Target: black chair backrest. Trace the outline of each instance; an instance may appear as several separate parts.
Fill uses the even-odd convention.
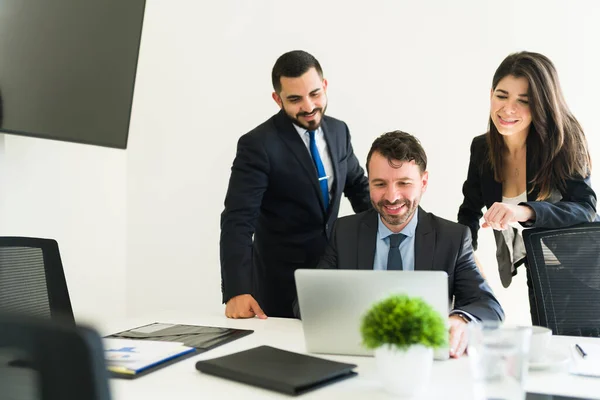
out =
[[[58,246],[55,240],[47,239],[20,237],[0,237],[0,311],[47,318],[60,319],[74,324],[74,318]]]
[[[11,315],[0,315],[0,398],[8,400],[110,400],[108,378],[101,339],[95,331],[89,328],[75,326],[60,321]]]
[[[532,276],[533,292],[538,312],[539,324],[551,328],[554,334],[578,336],[600,336],[600,222],[592,222],[566,228],[554,229],[529,229],[523,231],[523,235],[529,268]]]

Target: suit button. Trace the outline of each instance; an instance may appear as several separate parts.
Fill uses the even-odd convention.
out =
[[[327,223],[325,227],[326,229],[327,232],[329,229],[329,227]]]

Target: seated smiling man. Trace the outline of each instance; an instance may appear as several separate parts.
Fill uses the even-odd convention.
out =
[[[503,320],[504,313],[491,289],[479,272],[474,259],[470,233],[467,227],[438,217],[421,209],[419,202],[428,185],[427,157],[419,141],[412,135],[399,131],[385,133],[374,141],[367,158],[367,168],[371,199],[374,209],[338,219],[327,249],[317,267],[324,269],[360,269],[371,268],[359,264],[359,260],[371,260],[373,270],[442,270],[448,274],[448,292],[450,298],[454,297],[454,307],[449,315],[450,357],[461,357],[467,346],[467,323],[484,320]],[[296,315],[300,316],[296,302]]]

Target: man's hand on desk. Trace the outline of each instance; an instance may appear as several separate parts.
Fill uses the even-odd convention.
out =
[[[457,315],[451,315],[449,318],[449,338],[450,356],[454,358],[458,358],[462,356],[467,346],[468,340],[468,323],[461,317]]]
[[[266,319],[267,316],[260,307],[255,299],[249,294],[242,294],[229,299],[226,305],[225,315],[229,318],[251,318],[255,316],[261,319]]]

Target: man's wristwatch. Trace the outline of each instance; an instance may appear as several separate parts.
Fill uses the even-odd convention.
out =
[[[455,312],[450,315],[452,316],[456,316],[460,318],[466,323],[468,324],[472,322],[470,318],[465,314],[460,312]]]

